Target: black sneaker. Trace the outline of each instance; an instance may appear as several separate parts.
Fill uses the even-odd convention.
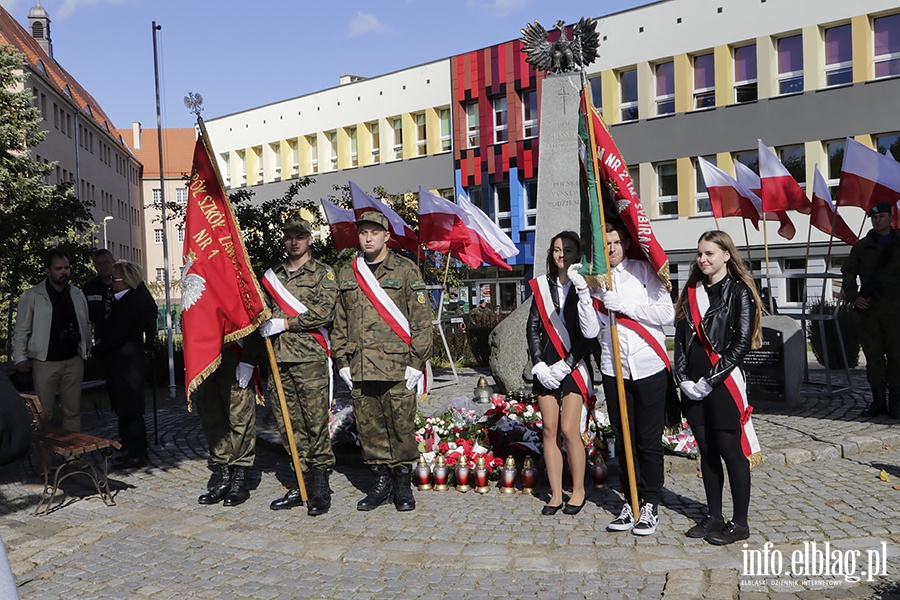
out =
[[[626,531],[631,530],[634,524],[634,515],[630,504],[626,502],[623,506],[618,517],[609,523],[606,528],[609,531]]]
[[[737,526],[734,522],[730,521],[725,525],[721,531],[714,531],[708,534],[704,539],[709,543],[715,545],[727,545],[748,538],[750,533],[749,526]]]
[[[656,530],[658,522],[658,504],[646,503],[641,507],[640,516],[631,531],[633,535],[643,536],[652,535]]]
[[[714,531],[721,531],[724,525],[724,521],[722,517],[714,518],[708,515],[702,522],[691,527],[686,533],[686,537],[698,539],[707,537],[705,536]]]

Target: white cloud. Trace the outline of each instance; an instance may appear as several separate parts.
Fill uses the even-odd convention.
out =
[[[388,28],[380,22],[377,16],[373,14],[369,14],[359,11],[350,19],[349,32],[349,36],[354,37],[367,34],[376,33],[384,33],[388,31]]]

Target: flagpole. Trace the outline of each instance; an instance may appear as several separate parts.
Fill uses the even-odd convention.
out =
[[[634,515],[639,513],[639,503],[636,486],[634,460],[632,449],[631,433],[625,392],[616,314],[614,310],[608,310],[613,355],[612,359],[616,381],[625,459],[629,485],[629,491],[630,501]],[[604,253],[609,277],[609,289],[613,292],[613,279],[609,266],[610,262],[608,245],[606,241],[606,223],[602,195],[599,188],[600,182],[596,152],[597,146],[593,121],[594,110],[591,99],[588,85],[584,83],[582,93],[586,101],[588,126],[591,146],[592,167],[597,189],[597,198],[603,234]]]
[[[765,262],[765,270],[766,280],[768,287],[769,313],[774,315],[774,302],[773,291],[771,286],[768,243],[767,238],[767,222],[764,217],[765,213],[764,211],[762,221],[764,240]]]
[[[274,350],[271,339],[267,337],[265,341],[273,379],[279,400],[283,422],[294,468],[302,501],[306,502],[308,498],[298,454],[291,420],[286,401],[285,395],[278,365],[275,357]]]
[[[746,218],[742,218],[742,222],[745,239],[745,241],[747,252],[747,262],[751,264],[751,257],[749,240],[748,231],[746,223]],[[752,265],[750,270],[752,275]]]

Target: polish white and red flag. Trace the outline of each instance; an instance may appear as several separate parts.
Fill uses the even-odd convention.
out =
[[[332,239],[335,245],[338,250],[359,248],[359,243],[358,232],[356,224],[356,217],[352,210],[342,208],[331,202],[325,199],[321,199],[321,203],[330,228]]]
[[[761,192],[762,184],[759,176],[748,167],[739,161],[734,162],[736,177],[738,182],[752,193],[751,200],[759,213],[767,221],[779,221],[779,225],[778,234],[782,237],[789,240],[793,238],[796,232],[795,227],[786,212],[782,210],[773,212],[764,213],[762,207]]]
[[[759,167],[761,183],[761,195],[763,212],[773,212],[789,210],[795,210],[804,214],[810,214],[811,204],[806,194],[785,166],[771,150],[766,146],[762,140],[758,140],[758,147]]]
[[[868,211],[875,203],[883,201],[893,204],[900,200],[900,163],[890,157],[868,147],[848,137],[845,143],[843,162],[836,202],[837,206],[856,206]]]
[[[504,261],[519,254],[519,250],[511,238],[488,216],[465,196],[459,195],[456,202],[470,217],[470,226],[477,230],[482,238],[487,241],[489,246],[494,249]]]
[[[711,207],[715,217],[719,218],[739,216],[751,221],[755,228],[759,229],[760,214],[752,199],[757,196],[724,171],[701,157],[698,157],[698,162],[710,200]]]
[[[504,260],[518,251],[506,235],[491,222],[491,228],[485,228],[464,206],[456,204],[420,187],[419,192],[419,240],[428,248],[454,257],[475,269],[486,263],[509,270],[513,269]],[[514,252],[504,256],[500,253],[512,246]],[[478,210],[470,204],[471,209]]]
[[[827,183],[816,167],[815,171],[813,191],[812,210],[810,217],[811,224],[822,232],[836,237],[845,243],[851,246],[857,242],[858,238],[842,218],[836,212]]]
[[[391,237],[387,243],[388,247],[404,249],[418,255],[419,246],[418,237],[412,228],[391,208],[384,203],[368,195],[353,182],[349,181],[351,196],[356,218],[360,217],[366,211],[374,210],[384,214],[389,223]]]

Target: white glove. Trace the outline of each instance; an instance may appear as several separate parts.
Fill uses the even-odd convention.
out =
[[[545,362],[541,361],[533,366],[532,373],[544,387],[550,390],[553,390],[558,388],[561,382],[553,377],[549,367]]]
[[[253,376],[254,370],[254,366],[248,363],[243,362],[239,362],[236,369],[236,380],[240,389],[246,389]]]
[[[287,329],[287,323],[286,319],[280,318],[272,318],[260,324],[259,328],[259,332],[262,337],[267,338],[280,333]]]
[[[679,386],[683,393],[688,399],[696,401],[702,400],[703,396],[699,394],[696,388],[697,384],[692,381],[687,380],[680,383]]]
[[[552,377],[557,381],[562,382],[565,378],[572,370],[564,360],[560,360],[549,367],[549,372]]]
[[[622,312],[625,307],[620,295],[613,291],[605,291],[603,295],[603,302],[607,309],[610,311]]]
[[[699,396],[699,400],[703,398],[710,394],[713,388],[710,385],[705,378],[701,378],[696,384],[695,391]]]
[[[588,284],[584,276],[583,276],[578,272],[582,265],[578,263],[570,266],[567,271],[568,278],[572,282],[578,292],[579,291],[584,290],[588,288]]]
[[[409,366],[407,366],[405,370],[406,386],[407,390],[411,390],[415,389],[418,383],[423,376],[423,372],[415,369]]]
[[[340,369],[338,373],[342,380],[347,384],[348,388],[353,389],[353,385],[350,368],[348,367],[344,367]]]

